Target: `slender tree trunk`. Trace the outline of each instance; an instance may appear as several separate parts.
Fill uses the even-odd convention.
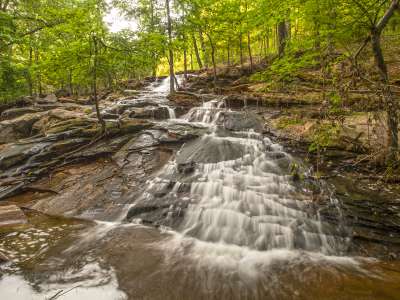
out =
[[[385,104],[387,116],[388,138],[388,154],[387,158],[388,162],[392,162],[396,160],[397,156],[398,146],[398,105],[392,92],[389,84],[389,80],[387,68],[381,47],[380,39],[380,35],[374,33],[371,38],[372,47],[374,55],[376,65],[379,71],[382,87],[383,95],[385,100]]]
[[[251,48],[251,44],[250,33],[248,30],[247,35],[248,47],[248,51],[250,62],[250,69],[252,72],[253,68],[253,60]]]
[[[282,57],[284,53],[286,46],[288,34],[287,31],[286,23],[283,19],[283,21],[280,21],[277,26],[278,45],[278,53],[279,57]]]
[[[194,50],[195,52],[196,59],[199,67],[199,69],[203,69],[203,65],[200,57],[199,50],[198,48],[196,39],[194,35],[192,37]]]
[[[29,92],[30,96],[33,96],[33,86],[32,73],[31,66],[32,68],[33,54],[33,49],[30,45],[29,50],[29,63],[28,80]]]
[[[188,78],[188,74],[187,61],[187,50],[185,45],[184,50],[184,76],[185,80],[189,79]]]
[[[229,38],[227,45],[227,65],[229,66],[231,65],[230,52],[230,40]]]
[[[208,38],[210,43],[211,49],[211,55],[213,67],[213,74],[214,86],[216,86],[217,80],[217,71],[215,57],[215,46],[212,39],[210,34],[207,33]]]
[[[72,70],[70,69],[68,69],[68,78],[69,92],[70,96],[73,96],[73,90],[72,75]]]
[[[170,93],[174,93],[175,91],[175,82],[174,77],[175,79],[174,70],[174,59],[172,47],[172,23],[170,14],[170,10],[169,1],[171,0],[166,0],[167,20],[168,37],[169,41],[169,65],[170,85]]]
[[[392,0],[391,4],[376,26],[371,31],[371,37],[370,37],[376,65],[379,72],[386,109],[387,115],[388,139],[388,149],[387,162],[391,163],[397,160],[398,144],[398,108],[399,110],[398,104],[390,88],[389,76],[386,63],[383,54],[381,46],[381,34],[391,18],[394,14],[395,10],[399,10],[399,0]]]
[[[42,89],[41,74],[40,69],[37,73],[36,80],[37,78],[37,97],[41,97],[43,93],[42,94]],[[35,62],[37,66],[39,62],[39,50],[37,49],[35,49]]]
[[[93,69],[93,80],[92,84],[93,88],[93,98],[95,105],[96,113],[98,120],[101,125],[101,129],[102,135],[106,130],[106,126],[105,122],[102,117],[100,112],[97,94],[97,75],[98,55],[98,42],[96,36],[93,35],[93,48],[94,52]]]
[[[190,62],[191,70],[193,73],[194,67],[193,57],[193,53],[191,50],[190,55]]]
[[[200,42],[203,55],[204,63],[206,69],[208,69],[208,62],[209,64],[207,53],[205,44],[202,32],[200,29],[199,34]]]
[[[240,58],[240,62],[242,69],[243,67],[244,62],[243,53],[243,47],[242,34],[240,31],[239,36],[239,42]]]

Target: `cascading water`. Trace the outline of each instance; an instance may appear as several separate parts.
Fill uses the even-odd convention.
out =
[[[98,189],[112,196],[103,198],[98,193],[94,204],[82,217],[101,220],[104,213],[108,222],[91,222],[38,216],[37,225],[0,237],[0,247],[8,247],[10,256],[19,260],[28,267],[20,275],[13,270],[0,279],[0,292],[8,299],[39,299],[60,297],[67,299],[261,299],[395,299],[399,293],[398,265],[390,266],[361,258],[341,256],[346,253],[349,235],[342,228],[320,218],[315,201],[325,196],[328,204],[331,195],[325,186],[316,187],[312,179],[298,167],[301,163],[284,151],[282,147],[263,135],[258,116],[247,111],[231,111],[225,108],[223,99],[204,95],[205,99],[215,99],[191,110],[178,120],[170,109],[170,120],[160,121],[153,120],[154,126],[135,135],[112,157],[113,161],[97,174],[87,174],[95,178],[59,202],[65,203],[74,198],[80,199],[79,204]],[[167,107],[168,78],[153,83],[135,96],[123,101],[139,103],[138,107],[164,107],[164,120]],[[186,142],[177,153],[177,144]],[[40,153],[45,144],[34,150]],[[144,178],[151,178],[146,187]],[[155,159],[161,163],[150,164]],[[293,168],[298,176],[292,176]]]
[[[275,249],[298,250],[318,252],[325,254],[340,254],[347,246],[345,233],[318,219],[317,215],[312,209],[313,203],[312,194],[300,183],[293,181],[290,171],[291,165],[298,164],[290,155],[284,152],[282,147],[260,133],[246,127],[252,127],[252,116],[247,116],[243,113],[234,112],[222,108],[221,101],[214,100],[206,103],[201,107],[193,108],[181,121],[209,126],[210,131],[193,144],[185,145],[178,153],[175,162],[169,165],[153,180],[141,200],[146,202],[168,186],[173,186],[166,198],[170,199],[183,197],[177,194],[184,186],[190,186],[190,191],[184,197],[184,203],[171,204],[166,218],[170,220],[164,223],[168,225],[174,215],[182,215],[182,210],[186,208],[183,220],[176,227],[182,238],[191,237],[198,241],[218,245],[245,247],[250,250],[262,251]],[[179,169],[181,165],[190,165],[191,173],[182,177]],[[242,123],[246,130],[225,130],[234,128],[233,124]],[[183,182],[177,181],[180,177]]]

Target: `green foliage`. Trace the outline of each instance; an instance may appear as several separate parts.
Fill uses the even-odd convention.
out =
[[[283,82],[290,82],[294,80],[299,74],[302,70],[316,67],[319,63],[318,59],[320,54],[312,50],[301,53],[303,52],[293,51],[288,52],[284,57],[275,59],[270,67],[266,71],[255,73],[251,78],[252,81],[271,81],[271,80]]]
[[[279,119],[277,126],[277,128],[282,129],[292,126],[299,125],[304,125],[305,123],[305,121],[304,120],[300,118],[288,117],[283,117]]]
[[[173,50],[178,68],[182,70],[184,61],[195,68],[201,65],[211,67],[212,57],[216,64],[248,64],[276,57],[281,39],[285,42],[284,55],[273,60],[267,71],[252,76],[253,80],[267,80],[284,83],[294,80],[302,69],[318,66],[326,56],[338,49],[342,52],[341,59],[354,53],[371,28],[383,15],[391,1],[381,1],[379,6],[369,0],[352,1],[348,0],[311,0],[307,1],[267,0],[171,0],[173,25],[172,42],[167,41],[166,34],[165,1],[157,0],[56,0],[26,0],[22,1],[4,1],[10,4],[0,11],[0,101],[31,93],[36,94],[54,91],[58,89],[71,90],[75,95],[89,92],[91,85],[90,79],[93,69],[93,45],[90,37],[95,35],[100,42],[98,62],[98,86],[113,88],[118,81],[157,74],[157,70],[163,70],[168,62],[166,55],[168,48]],[[117,33],[110,33],[103,19],[109,8],[109,3],[121,9],[126,17],[134,17],[138,24],[138,31],[125,30]],[[395,15],[388,27],[393,34],[399,34],[399,17]],[[285,37],[278,36],[277,25],[284,23],[287,33]],[[334,94],[331,99],[335,107],[340,107],[339,101]]]
[[[318,152],[322,151],[328,147],[333,144],[333,143],[338,137],[338,135],[340,131],[340,126],[335,123],[320,123],[322,124],[317,124],[317,126],[312,136],[312,142],[309,147],[309,152]]]

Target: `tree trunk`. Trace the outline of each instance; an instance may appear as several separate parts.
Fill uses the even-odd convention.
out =
[[[217,73],[215,57],[215,46],[212,39],[210,34],[207,33],[208,38],[210,43],[211,49],[211,55],[213,67],[213,76],[214,86],[216,86],[217,80]]]
[[[398,104],[391,90],[390,85],[387,67],[383,54],[380,41],[381,35],[383,31],[390,19],[394,14],[395,10],[399,9],[399,0],[392,0],[390,5],[376,26],[371,30],[371,41],[376,65],[379,72],[382,85],[383,96],[384,96],[387,115],[388,139],[388,148],[387,163],[391,163],[397,160],[398,144]]]
[[[243,53],[243,48],[242,33],[239,33],[239,41],[240,57],[240,62],[242,69],[243,67],[244,62]]]
[[[382,85],[382,90],[385,101],[385,105],[387,116],[388,138],[388,148],[387,161],[391,162],[395,161],[397,157],[398,145],[398,105],[392,92],[389,84],[389,80],[387,68],[381,47],[380,38],[380,34],[374,33],[371,38],[372,47],[377,68],[378,68]]]
[[[175,86],[174,63],[174,59],[172,47],[172,23],[170,13],[169,0],[166,0],[167,20],[168,37],[169,41],[169,65],[170,85],[170,93],[174,93],[175,91]]]
[[[184,50],[184,54],[183,52],[184,56],[184,79],[186,80],[188,79],[188,75],[187,60],[187,50],[185,45]]]
[[[196,39],[194,35],[192,37],[194,50],[195,52],[196,59],[199,67],[199,69],[203,69],[203,65],[201,60],[198,48]]]
[[[106,130],[106,126],[105,122],[102,117],[100,112],[97,94],[97,74],[98,54],[98,47],[97,40],[96,36],[93,35],[93,47],[94,51],[93,72],[93,80],[92,84],[93,88],[93,98],[95,105],[96,113],[98,120],[101,125],[101,133],[104,134]]]
[[[248,51],[250,62],[250,69],[252,72],[253,68],[253,60],[251,48],[251,44],[250,33],[248,30],[247,34],[248,46]]]
[[[231,63],[230,54],[230,40],[229,38],[227,45],[227,64],[229,67]]]
[[[33,49],[30,45],[29,50],[29,63],[28,80],[29,92],[30,96],[33,96],[33,86],[32,73],[31,66],[32,68],[33,54]]]
[[[286,23],[283,19],[283,21],[280,21],[277,26],[278,45],[278,53],[279,57],[282,57],[284,53],[286,46],[288,34],[287,31]]]
[[[41,97],[43,95],[42,91],[42,87],[41,76],[40,70],[38,70],[36,78],[37,80],[37,88],[36,93],[37,91],[37,97]],[[38,65],[39,61],[39,50],[37,49],[35,49],[35,64]]]
[[[73,90],[72,75],[72,71],[70,68],[68,71],[68,78],[69,92],[70,96],[73,96]]]
[[[206,49],[205,44],[203,37],[202,31],[200,29],[199,34],[200,42],[203,55],[204,63],[206,69],[208,69],[208,58]]]

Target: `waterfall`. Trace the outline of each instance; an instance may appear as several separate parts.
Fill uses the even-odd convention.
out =
[[[208,124],[209,132],[194,142],[184,145],[177,155],[175,161],[167,165],[149,185],[143,196],[143,202],[153,198],[155,194],[172,186],[167,199],[180,199],[179,191],[182,186],[190,186],[189,192],[184,198],[187,204],[182,222],[176,230],[183,239],[188,238],[200,242],[221,247],[221,245],[239,247],[253,251],[267,251],[279,249],[316,252],[328,255],[341,254],[348,239],[344,233],[330,224],[319,219],[317,212],[313,211],[313,193],[300,183],[294,181],[290,173],[291,166],[300,164],[278,144],[251,129],[243,130],[227,130],[226,126],[235,122],[229,118],[240,117],[237,122],[248,122],[253,117],[241,112],[235,112],[222,108],[220,101],[214,100],[206,103],[201,107],[191,109],[183,118],[184,122]],[[182,206],[172,204],[166,218],[169,223],[174,215],[181,215]],[[194,173],[182,178],[179,165],[192,165]]]

